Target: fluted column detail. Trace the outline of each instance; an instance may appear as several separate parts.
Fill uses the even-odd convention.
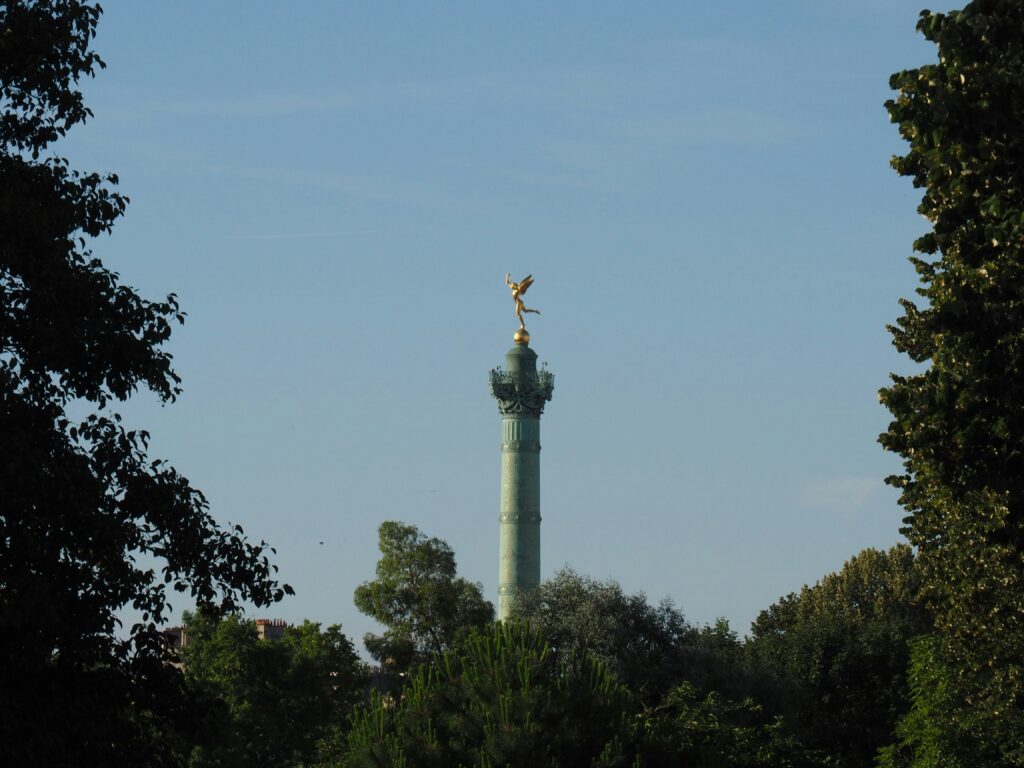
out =
[[[540,418],[546,404],[552,397],[554,377],[549,371],[536,369],[536,354],[524,342],[510,350],[506,356],[507,369],[492,369],[490,376],[491,393],[497,400],[502,419],[502,464],[499,527],[499,576],[498,617],[503,621],[509,618],[516,594],[537,587],[540,577]]]

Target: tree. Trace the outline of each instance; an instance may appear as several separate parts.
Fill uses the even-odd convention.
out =
[[[670,691],[661,704],[645,713],[644,766],[711,766],[727,768],[809,768],[823,764],[819,755],[806,749],[788,730],[782,718],[769,716],[762,707],[749,698],[735,702],[714,691],[702,695],[692,683],[684,683]]]
[[[938,62],[892,75],[890,86],[899,93],[885,105],[908,145],[906,153],[893,159],[894,170],[925,190],[918,210],[933,227],[915,242],[912,262],[919,275],[921,306],[907,299],[892,333],[894,346],[926,369],[908,376],[892,375],[892,385],[879,393],[894,419],[880,441],[903,458],[904,474],[889,479],[901,492],[906,536],[919,553],[926,598],[934,611],[939,652],[953,670],[959,721],[975,723],[978,742],[1001,752],[1008,765],[1024,765],[1024,407],[1024,183],[1024,6],[1017,0],[976,0],[960,11],[921,14],[917,29],[937,47]]]
[[[204,497],[171,467],[146,456],[147,432],[126,430],[110,406],[145,388],[167,403],[181,391],[164,342],[183,315],[173,294],[156,303],[142,298],[92,256],[87,241],[109,231],[129,201],[115,191],[116,177],[75,171],[50,146],[90,115],[77,84],[104,65],[90,45],[100,13],[99,6],[74,0],[17,0],[0,4],[0,489],[0,712],[0,761],[6,764],[151,763],[170,760],[165,742],[151,738],[161,718],[186,717],[180,674],[167,664],[167,649],[158,625],[167,617],[167,590],[182,592],[200,604],[230,608],[245,599],[265,606],[291,590],[276,583],[264,544],[247,544],[239,527],[224,531],[210,517]],[[126,637],[117,635],[117,611],[130,606],[143,616]],[[91,414],[73,424],[69,408]]]
[[[259,640],[254,623],[232,614],[219,621],[202,613],[184,616],[188,642],[180,651],[187,682],[206,714],[205,734],[190,751],[189,765],[198,768],[206,766],[309,765],[332,754],[332,748],[343,742],[350,709],[362,698],[367,678],[352,644],[336,624],[322,631],[319,624],[307,621],[299,626],[287,628],[279,640]]]
[[[961,719],[962,713],[957,703],[963,695],[956,690],[956,676],[953,669],[941,655],[941,647],[934,635],[923,635],[911,643],[911,662],[908,674],[912,703],[911,709],[896,725],[897,742],[881,749],[878,762],[879,768],[996,768],[1004,764],[998,752],[981,744],[972,735],[973,727]]]
[[[375,693],[370,705],[355,711],[349,742],[350,751],[343,765],[353,768],[414,765],[420,768],[448,768],[452,766],[541,766],[548,768],[587,766],[607,768],[633,766],[637,750],[634,722],[637,707],[630,694],[592,656],[570,665],[561,664],[536,632],[516,623],[496,624],[489,633],[474,632],[457,650],[449,651],[417,669],[395,703]]]
[[[517,598],[512,615],[538,629],[557,654],[563,654],[568,658],[582,658],[591,654],[646,703],[655,704],[672,688],[685,680],[698,683],[702,688],[723,682],[723,669],[729,666],[728,658],[738,652],[739,643],[724,621],[712,628],[699,629],[687,623],[682,613],[667,600],[655,607],[650,605],[643,593],[627,595],[616,581],[598,581],[564,568],[536,589]]]
[[[383,522],[379,529],[379,546],[382,555],[376,567],[376,580],[361,584],[354,592],[357,609],[388,627],[383,635],[367,634],[363,642],[373,657],[398,672],[403,672],[434,654],[449,650],[474,627],[483,627],[494,621],[494,608],[482,595],[481,585],[457,577],[454,553],[447,543],[437,538],[428,538],[415,527],[397,522]]]
[[[370,706],[357,709],[349,739],[350,750],[342,764],[351,768],[416,765],[420,768],[531,766],[554,768],[647,766],[657,768],[689,765],[728,768],[811,768],[815,758],[788,735],[780,719],[769,717],[749,699],[736,703],[716,693],[700,694],[691,683],[673,689],[658,707],[644,709],[631,691],[616,680],[598,659],[582,651],[555,653],[536,630],[514,621],[498,624],[487,634],[476,631],[456,651],[449,651],[415,670],[396,701],[374,694]]]
[[[884,552],[868,548],[850,559],[838,573],[829,574],[814,585],[787,596],[760,613],[754,623],[745,650],[752,668],[775,676],[782,685],[781,693],[793,706],[789,712],[809,741],[830,754],[833,766],[869,766],[879,748],[889,743],[898,718],[911,706],[905,674],[910,658],[910,641],[931,629],[929,617],[917,602],[918,578],[912,551],[907,545],[898,545]]]

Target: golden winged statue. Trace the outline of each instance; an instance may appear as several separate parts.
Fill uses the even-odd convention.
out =
[[[527,276],[517,283],[510,280],[511,273],[506,273],[506,284],[512,291],[512,297],[515,303],[515,312],[519,320],[520,326],[520,331],[525,332],[525,325],[523,313],[533,313],[540,314],[539,310],[525,307],[521,297],[528,289],[534,281],[531,274]]]

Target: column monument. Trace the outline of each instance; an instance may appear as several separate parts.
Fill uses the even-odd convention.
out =
[[[518,283],[512,282],[508,274],[505,282],[511,290],[520,327],[514,335],[514,346],[505,354],[506,366],[490,371],[490,390],[497,401],[502,418],[502,460],[500,514],[498,619],[508,620],[517,593],[537,587],[540,580],[540,417],[553,392],[554,376],[543,367],[537,369],[537,354],[529,347],[530,335],[526,330],[522,313],[530,312],[540,314],[538,310],[526,308],[521,297],[534,281],[529,275]]]

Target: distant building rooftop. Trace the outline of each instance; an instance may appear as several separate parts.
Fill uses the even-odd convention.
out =
[[[282,619],[258,618],[254,623],[259,639],[264,640],[278,640],[282,638],[286,629],[292,626]],[[163,634],[168,640],[172,648],[179,649],[188,645],[189,641],[187,630],[185,626],[174,626],[163,630]]]

